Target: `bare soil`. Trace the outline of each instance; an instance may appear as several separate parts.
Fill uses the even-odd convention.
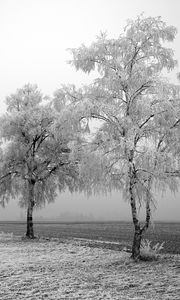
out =
[[[80,223],[76,222],[72,223],[48,222],[44,222],[36,223],[35,221],[34,227],[35,235],[53,238],[84,238],[93,240],[108,241],[111,243],[106,244],[106,248],[117,250],[121,250],[122,247],[127,246],[128,243],[131,246],[133,238],[134,230],[132,222],[90,222],[88,223],[84,222]],[[164,247],[161,253],[180,254],[180,222],[178,223],[156,223],[150,226],[146,234],[143,238],[151,240],[153,245],[159,242],[160,244],[164,242]],[[4,232],[8,233],[11,232],[15,235],[23,235],[26,231],[26,222],[0,222],[0,232]],[[113,242],[121,243],[121,249],[117,248],[117,245]]]
[[[149,300],[180,300],[180,255],[161,255],[157,261],[149,262],[140,262],[136,263],[131,260],[130,254],[123,251],[107,249],[103,247],[103,243],[80,239],[41,238],[29,241],[18,236],[14,236],[10,234],[0,234],[0,300],[18,300],[23,299],[33,300],[52,299],[56,300],[65,299],[87,299],[140,300],[144,299]]]

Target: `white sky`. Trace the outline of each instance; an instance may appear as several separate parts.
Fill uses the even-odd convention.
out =
[[[4,101],[6,96],[15,92],[17,88],[21,88],[26,83],[36,83],[43,93],[52,96],[54,91],[63,83],[74,83],[79,85],[91,81],[92,76],[88,76],[74,70],[66,61],[71,58],[66,49],[79,46],[83,43],[90,44],[101,31],[107,31],[109,37],[117,37],[122,31],[127,19],[134,18],[144,11],[145,16],[161,16],[170,25],[176,26],[179,32],[174,43],[170,45],[175,51],[175,57],[180,61],[180,0],[85,0],[0,0],[0,39],[1,43],[0,50],[0,113],[5,112],[5,106]],[[164,206],[160,207],[164,214],[166,214],[165,219],[169,216],[168,212],[171,207],[170,219],[178,219],[177,210],[177,204],[180,209],[180,203],[176,197],[173,204],[169,204],[168,209],[164,212]],[[121,210],[123,204],[117,201],[112,206],[113,211]],[[0,208],[0,219],[12,210],[13,206],[10,204],[8,209],[2,212]],[[107,214],[112,203],[107,202]],[[85,206],[82,211],[89,211]],[[123,207],[123,215],[127,215]],[[69,206],[64,208],[67,212]],[[57,209],[56,203],[53,209]],[[174,73],[179,72],[178,68]],[[174,74],[171,78],[175,78]],[[161,214],[159,218],[164,216]]]
[[[176,26],[180,30],[180,19],[179,15],[180,7],[180,0],[127,0],[123,1],[119,0],[0,0],[0,39],[1,43],[0,52],[0,103],[2,108],[5,97],[14,92],[17,88],[21,88],[26,83],[37,83],[42,92],[51,96],[61,83],[74,83],[79,84],[90,81],[88,76],[76,71],[69,65],[65,62],[72,57],[66,49],[79,46],[83,43],[88,44],[92,42],[101,31],[107,31],[110,37],[118,37],[125,23],[128,18],[134,18],[139,14],[144,12],[146,16],[156,16],[160,15],[168,24]],[[180,59],[180,32],[172,46],[176,51],[176,57]]]

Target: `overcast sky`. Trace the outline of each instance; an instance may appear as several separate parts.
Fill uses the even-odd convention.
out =
[[[91,82],[93,76],[88,76],[74,70],[66,61],[71,58],[66,48],[79,47],[83,42],[87,45],[91,43],[101,31],[107,31],[109,37],[116,38],[122,31],[127,19],[131,19],[144,12],[145,16],[161,16],[170,25],[177,26],[178,32],[175,42],[169,46],[174,49],[176,57],[180,63],[180,0],[127,0],[123,1],[119,0],[0,0],[0,39],[1,43],[0,50],[0,114],[5,111],[4,98],[14,92],[28,82],[37,84],[44,94],[52,96],[55,90],[59,88],[61,84],[74,83],[80,86],[81,84]],[[120,195],[114,193],[110,196],[92,197],[88,199],[83,196],[75,195],[73,197],[68,194],[64,194],[55,202],[36,214],[51,217],[60,215],[61,213],[84,214],[92,214],[96,217],[110,219],[129,219],[130,215],[129,204],[123,202]],[[164,220],[180,220],[180,195],[165,194],[157,204],[157,210],[154,218]],[[5,210],[0,207],[0,220],[7,219],[16,219],[23,216],[24,212],[17,208],[16,201],[11,201]],[[175,81],[175,74],[180,71],[178,67],[169,78]]]

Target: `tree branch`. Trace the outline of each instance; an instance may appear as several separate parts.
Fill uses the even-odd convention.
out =
[[[139,124],[139,128],[141,128],[147,123],[148,123],[149,120],[154,117],[154,114],[151,114],[140,126]]]

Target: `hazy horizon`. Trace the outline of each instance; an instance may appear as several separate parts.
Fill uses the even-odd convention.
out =
[[[68,192],[60,194],[55,201],[40,209],[34,209],[34,220],[47,220],[78,221],[114,221],[132,221],[131,214],[130,204],[122,199],[121,193],[114,192],[109,195],[92,196],[87,198],[85,195],[76,193],[71,194]],[[152,205],[152,221],[176,221],[174,222],[180,221],[179,213],[180,209],[179,192],[176,196],[168,191],[166,194],[157,196],[155,206],[156,204],[156,210]],[[18,205],[18,200],[12,199],[9,202],[5,208],[0,207],[0,221],[5,221],[26,220],[26,209],[21,209]],[[145,217],[145,212],[142,208],[139,216],[142,221]],[[171,198],[171,201],[168,199]]]

